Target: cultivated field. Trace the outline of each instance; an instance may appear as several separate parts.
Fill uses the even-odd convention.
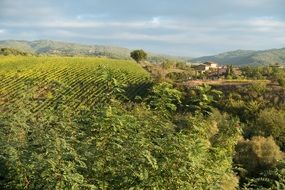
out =
[[[0,105],[3,109],[9,107],[17,106],[17,104],[25,104],[30,107],[32,112],[38,112],[45,109],[53,109],[64,106],[76,110],[83,106],[91,107],[97,104],[105,101],[113,90],[114,85],[124,85],[125,93],[128,98],[132,98],[144,91],[150,84],[150,77],[142,68],[133,61],[117,60],[102,58],[70,57],[1,57],[0,62]],[[114,83],[112,87],[109,82]]]

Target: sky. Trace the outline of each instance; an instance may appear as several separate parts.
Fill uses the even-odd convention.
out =
[[[240,49],[257,50],[285,47],[285,0],[0,0],[0,40],[39,40],[43,39],[90,44],[120,46],[132,49],[142,49],[153,52],[174,55],[196,57]]]

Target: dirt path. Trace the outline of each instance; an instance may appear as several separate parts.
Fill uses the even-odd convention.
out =
[[[204,84],[215,85],[245,85],[255,83],[263,83],[268,84],[272,82],[269,80],[189,80],[191,81],[183,82],[182,85],[192,86],[196,86]]]

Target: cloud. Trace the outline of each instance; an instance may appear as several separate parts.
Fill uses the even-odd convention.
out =
[[[150,28],[165,27],[161,25],[161,19],[158,17],[153,17],[152,19],[148,20],[141,20],[128,22],[122,21],[107,21],[103,22],[99,20],[91,20],[93,21],[85,20],[48,20],[44,21],[26,22],[14,22],[12,21],[8,22],[4,22],[1,24],[2,26],[19,28],[22,27],[37,27],[37,28],[41,27],[48,28],[104,28],[108,27],[133,28]]]
[[[46,1],[24,0],[26,1],[16,0],[11,1],[9,0],[1,0],[0,5],[0,22],[3,21],[9,21],[20,22],[25,21],[29,22],[46,20],[55,19],[62,15],[60,10],[59,7],[55,4],[49,3],[52,2],[48,0]]]
[[[260,7],[271,5],[275,5],[281,2],[279,1],[281,0],[240,0],[236,1],[231,1],[231,3],[244,7],[258,7],[262,6]]]
[[[159,17],[153,17],[147,20],[127,22],[111,21],[102,22],[98,20],[90,21],[66,20],[50,22],[22,23],[6,23],[1,27],[10,28],[17,30],[28,30],[28,28],[33,28],[32,31],[22,32],[19,36],[30,39],[34,39],[39,35],[41,38],[93,43],[95,44],[100,42],[104,44],[126,45],[128,47],[141,47],[153,51],[164,53],[171,53],[179,55],[186,55],[197,56],[218,53],[224,51],[238,49],[258,49],[269,48],[284,45],[284,38],[280,37],[285,33],[284,22],[273,18],[261,17],[256,17],[249,19],[214,19],[201,22],[199,19],[172,20]],[[205,52],[200,55],[199,52]]]
[[[285,1],[281,0],[238,0],[234,1],[222,0],[209,0],[193,1],[179,0],[173,1],[159,0],[155,1],[151,0],[126,0],[122,1],[110,0],[86,0],[76,1],[64,0],[60,1],[54,0],[39,1],[35,0],[0,0],[0,39],[21,39],[25,40],[44,39],[52,39],[85,43],[94,44],[110,44],[132,48],[144,48],[151,51],[193,56],[218,53],[224,51],[239,49],[262,49],[285,46],[285,15],[284,11]]]
[[[92,20],[97,19],[108,18],[109,16],[110,15],[106,13],[102,13],[100,14],[80,14],[76,15],[76,19],[79,20]]]
[[[283,28],[285,27],[285,23],[284,21],[280,21],[275,19],[271,17],[264,17],[260,18],[255,18],[249,21],[249,24],[253,26],[259,27],[276,28]]]

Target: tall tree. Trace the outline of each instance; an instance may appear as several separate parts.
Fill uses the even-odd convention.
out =
[[[135,50],[130,53],[131,58],[132,58],[138,63],[141,61],[146,59],[147,57],[147,53],[142,50]]]

